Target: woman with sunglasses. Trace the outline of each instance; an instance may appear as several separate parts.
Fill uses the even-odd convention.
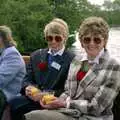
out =
[[[45,39],[48,44],[48,48],[44,49],[40,49],[36,51],[31,54],[30,63],[27,70],[28,72],[24,80],[23,86],[21,91],[22,95],[17,97],[12,100],[11,99],[12,116],[12,120],[22,120],[24,114],[32,110],[41,109],[43,109],[40,104],[39,102],[42,95],[44,91],[53,91],[55,96],[59,96],[64,90],[64,87],[65,81],[67,78],[67,77],[69,66],[74,56],[74,54],[69,51],[65,48],[66,40],[67,42],[69,32],[68,27],[66,22],[61,19],[57,18],[55,18],[46,25],[44,31]]]
[[[71,63],[65,87],[65,92],[61,94],[61,96],[46,104],[44,100],[41,99],[40,103],[43,108],[47,109],[43,111],[39,110],[33,111],[24,115],[26,116],[26,120],[113,120],[113,116],[111,108],[114,100],[120,88],[120,65],[115,59],[110,56],[107,49],[106,50],[106,46],[108,39],[108,35],[109,31],[108,24],[102,18],[98,17],[89,17],[83,21],[79,29],[79,36],[80,42],[83,48],[85,49],[86,53],[80,61],[78,58],[79,57],[75,57]],[[55,110],[50,110],[53,109]]]

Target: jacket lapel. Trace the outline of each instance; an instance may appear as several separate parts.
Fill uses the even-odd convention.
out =
[[[91,84],[94,79],[95,81],[95,79],[97,75],[96,73],[98,72],[94,73],[96,72],[93,72],[93,68],[91,68],[87,73],[83,79],[81,79],[83,80],[79,82],[81,83],[79,83],[76,95],[75,99],[79,97],[81,97],[79,96],[83,93],[87,86]]]
[[[43,72],[41,72],[38,66],[38,64],[42,63],[43,62],[47,62],[47,55],[48,57],[47,51],[49,50],[46,49],[42,51],[39,51],[38,56],[37,54],[36,60],[32,61],[36,64],[35,65],[34,69],[36,69],[35,72],[36,70],[35,74],[36,72],[36,82],[40,84],[43,82],[39,79],[42,79],[40,77],[42,73],[43,75]],[[45,75],[45,72],[44,73]]]
[[[70,66],[68,77],[67,80],[68,78],[67,82],[68,80],[67,86],[69,89],[69,93],[71,98],[72,98],[76,95],[77,85],[76,75],[79,70],[81,67],[81,62],[77,57],[77,55],[73,60]]]
[[[39,61],[42,62],[46,62],[47,60],[48,52],[47,54],[48,50],[49,49],[45,49],[44,52],[43,50],[39,57]]]
[[[95,80],[98,75],[99,72],[97,72],[104,68],[104,64],[106,64],[105,60],[106,61],[105,59],[109,57],[107,53],[105,53],[104,56],[101,57],[99,61],[99,64],[92,65],[94,66],[90,68],[92,69],[89,69],[89,70],[85,76],[82,81],[80,81],[77,91],[77,93],[75,99],[81,96],[81,95],[88,86]]]

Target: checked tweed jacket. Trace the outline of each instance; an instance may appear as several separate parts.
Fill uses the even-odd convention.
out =
[[[68,109],[66,108],[61,109],[60,112],[71,115],[73,117],[75,117],[80,120],[113,120],[113,116],[111,108],[114,100],[119,91],[120,87],[120,64],[114,59],[110,57],[107,50],[105,50],[105,52],[103,56],[99,59],[99,64],[93,65],[94,66],[90,69],[89,70],[83,79],[79,82],[76,79],[76,75],[79,70],[80,70],[82,62],[76,57],[73,60],[70,66],[69,72],[65,87],[66,91],[60,97],[64,99],[68,98],[69,95],[71,99],[70,101],[70,105]],[[76,117],[75,115],[74,113],[76,113]]]

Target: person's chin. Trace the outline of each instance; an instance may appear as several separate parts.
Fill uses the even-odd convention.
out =
[[[98,55],[92,53],[88,53],[88,56],[95,57]]]
[[[51,47],[52,50],[57,51],[58,49],[59,48],[53,47]]]

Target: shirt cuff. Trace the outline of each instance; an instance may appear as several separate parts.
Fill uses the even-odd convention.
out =
[[[67,97],[66,102],[66,108],[69,108],[70,106],[70,97]]]

